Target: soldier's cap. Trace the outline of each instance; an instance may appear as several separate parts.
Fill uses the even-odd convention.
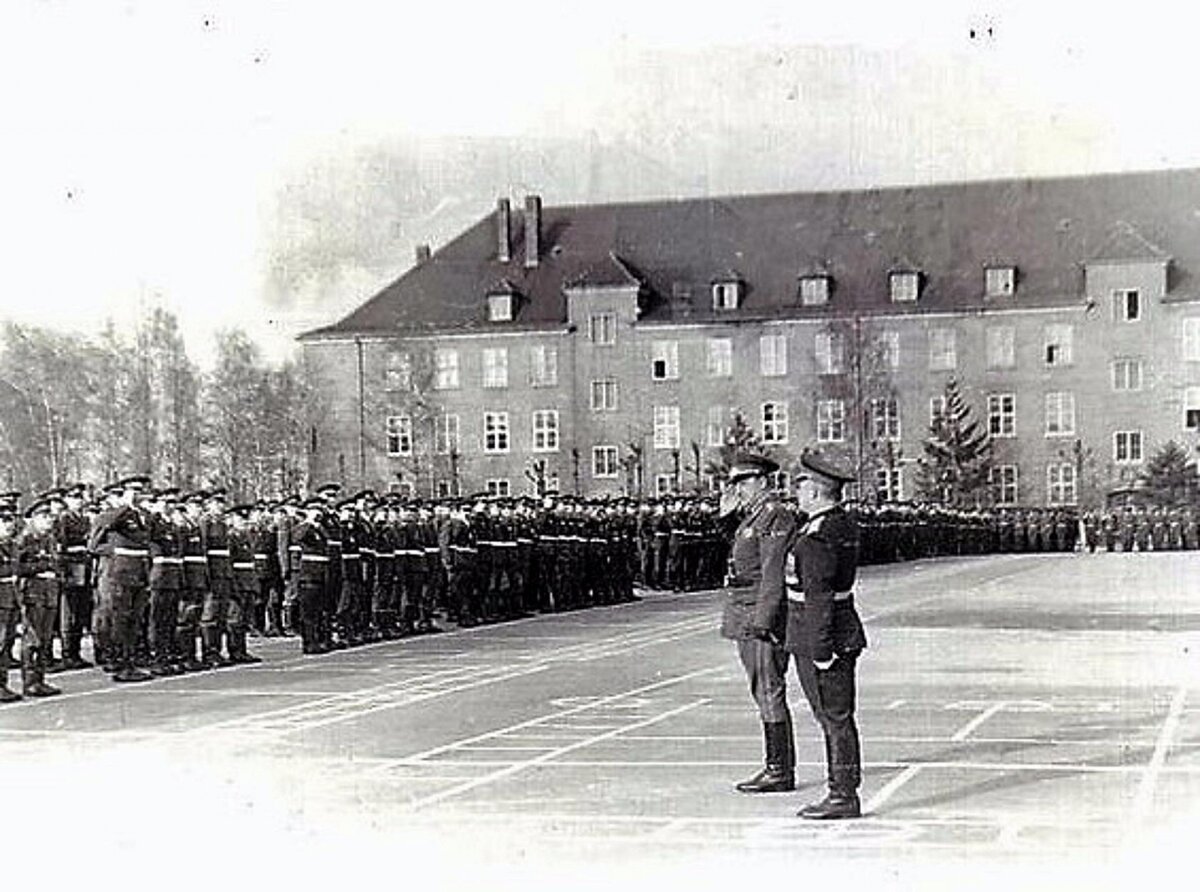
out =
[[[355,494],[351,499],[351,501],[358,501],[362,500],[371,501],[375,501],[379,498],[373,489],[364,489]]]
[[[31,518],[37,515],[49,513],[53,510],[54,499],[38,499],[25,509],[24,514],[24,518]]]
[[[248,517],[255,508],[255,506],[251,504],[239,504],[226,509],[224,513],[228,515],[232,515],[244,517]]]
[[[88,489],[88,484],[81,482],[77,482],[63,487],[64,494],[75,495],[85,495]]]
[[[768,457],[759,455],[742,453],[735,456],[731,464],[727,482],[732,484],[749,478],[769,475],[779,470],[779,464]]]
[[[12,501],[14,502],[18,500],[22,497],[23,493],[19,491],[7,491],[9,492],[0,493],[0,501]]]
[[[154,492],[154,497],[166,501],[178,501],[181,493],[179,487],[170,486],[159,489]]]
[[[223,487],[217,487],[204,492],[204,498],[208,501],[225,501],[227,497],[227,490]]]
[[[104,487],[104,492],[111,492],[128,490],[143,491],[148,488],[151,482],[149,477],[144,475],[132,475],[116,481]]]
[[[189,493],[182,497],[182,501],[190,503],[201,503],[207,499],[207,492],[201,489]]]
[[[325,500],[316,496],[312,496],[300,503],[302,508],[309,509],[323,509],[327,506]]]
[[[815,448],[807,448],[802,451],[793,471],[793,479],[798,481],[810,477],[814,477],[837,483],[849,483],[855,481],[855,476],[851,470],[843,465],[836,459]]]
[[[315,489],[315,492],[320,495],[327,493],[331,495],[335,494],[341,491],[342,487],[340,483],[330,482],[321,485]]]

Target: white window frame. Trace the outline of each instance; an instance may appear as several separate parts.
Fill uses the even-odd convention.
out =
[[[612,379],[598,379],[590,381],[590,404],[592,412],[606,412],[617,411],[617,382]]]
[[[589,317],[589,327],[588,331],[589,341],[595,346],[613,346],[616,342],[616,314],[611,312],[592,313]]]
[[[482,349],[482,377],[481,386],[485,389],[502,389],[508,387],[508,350],[504,347],[494,347]]]
[[[434,418],[434,441],[436,454],[445,455],[461,451],[460,430],[460,419],[457,413],[444,413]]]
[[[597,479],[616,479],[619,475],[620,467],[618,446],[608,444],[593,446],[592,453],[592,476]]]
[[[763,377],[779,377],[787,374],[787,337],[782,334],[766,334],[761,336],[759,341],[760,355],[760,371]]]
[[[763,402],[761,409],[762,439],[764,444],[777,445],[788,443],[788,406],[786,402],[776,401]]]
[[[530,383],[532,387],[554,387],[558,385],[558,349],[554,346],[541,344],[530,346]]]
[[[1140,358],[1132,357],[1116,357],[1110,363],[1112,388],[1116,392],[1137,392],[1142,390],[1143,382],[1143,363]]]
[[[1073,391],[1053,391],[1045,394],[1045,436],[1049,438],[1074,436],[1076,428],[1076,410],[1075,397]]]
[[[453,479],[449,478],[437,478],[435,485],[435,493],[438,498],[447,498],[456,496],[455,488]]]
[[[706,429],[706,446],[718,448],[724,445],[729,429],[728,423],[729,411],[726,406],[709,406],[708,411]]]
[[[934,328],[929,330],[929,354],[928,367],[930,371],[954,371],[957,366],[957,340],[955,328]]]
[[[385,422],[385,443],[387,455],[393,457],[403,457],[412,455],[414,446],[412,417],[408,414],[387,415]]]
[[[1183,426],[1185,430],[1196,432],[1200,430],[1200,386],[1187,386],[1184,392],[1183,417]]]
[[[435,360],[435,369],[434,390],[451,390],[460,388],[460,377],[459,350],[450,348],[436,348],[434,352]]]
[[[1112,317],[1115,322],[1134,323],[1139,322],[1144,316],[1144,302],[1140,288],[1122,288],[1112,290]]]
[[[390,350],[385,354],[384,373],[384,389],[390,392],[400,392],[412,390],[412,360],[409,352]]]
[[[1010,369],[1016,367],[1016,330],[1014,326],[999,325],[986,328],[985,341],[987,368],[992,369]]]
[[[816,438],[819,443],[844,443],[846,435],[846,410],[844,400],[840,399],[817,400],[816,407]]]
[[[707,361],[706,366],[709,377],[732,377],[732,338],[708,338],[707,343]]]
[[[485,411],[483,425],[483,453],[491,455],[509,453],[511,445],[511,431],[509,413],[505,411]]]
[[[919,271],[894,271],[889,273],[888,279],[890,300],[894,303],[903,303],[919,301],[921,276]]]
[[[712,305],[714,311],[723,311],[736,310],[740,303],[741,284],[736,281],[723,281],[714,283],[712,287]]]
[[[929,409],[929,424],[931,428],[938,422],[938,419],[944,417],[947,410],[947,401],[944,394],[940,394],[930,398]]]
[[[831,278],[825,275],[800,276],[799,289],[799,297],[801,306],[822,306],[829,303]]]
[[[559,413],[557,409],[542,409],[532,411],[532,453],[554,453],[559,451],[560,438]]]
[[[488,495],[494,497],[508,497],[511,493],[511,487],[509,478],[490,478],[485,481],[485,488]]]
[[[904,497],[903,492],[903,479],[902,468],[898,466],[888,467],[884,466],[876,468],[875,475],[875,489],[877,498],[881,501],[888,502],[902,501]]]
[[[653,445],[655,449],[678,449],[681,441],[680,430],[680,411],[677,405],[653,406]]]
[[[881,346],[881,359],[884,367],[892,371],[900,369],[900,332],[893,330],[880,332],[879,339]]]
[[[1113,436],[1113,462],[1120,465],[1133,465],[1140,464],[1145,460],[1143,432],[1139,429],[1114,431]]]
[[[1006,392],[988,394],[987,399],[988,431],[991,439],[1016,438],[1016,393]]]
[[[870,424],[871,439],[875,441],[882,441],[899,442],[901,438],[901,426],[898,397],[877,397],[870,400],[868,405]]]
[[[677,380],[679,376],[679,358],[678,341],[672,340],[656,340],[651,342],[651,378],[655,381]]]
[[[1047,464],[1046,474],[1047,504],[1051,507],[1075,506],[1078,500],[1076,470],[1074,464],[1066,462]]]
[[[1013,296],[1015,292],[1016,282],[1016,269],[1012,266],[986,266],[984,273],[985,297],[991,298]]]
[[[668,473],[660,473],[655,475],[655,494],[659,497],[672,494],[676,492],[676,482],[674,474]]]
[[[1045,326],[1043,354],[1044,365],[1048,367],[1067,367],[1073,365],[1073,326],[1069,323],[1052,323]]]
[[[1001,506],[1018,504],[1019,498],[1019,466],[1015,464],[1003,464],[994,466],[990,469],[989,476],[993,494],[994,503]]]
[[[488,321],[493,322],[508,322],[513,320],[513,296],[509,294],[492,294],[487,297],[488,313]]]
[[[1182,323],[1182,356],[1184,362],[1200,362],[1200,316],[1183,318]]]
[[[845,370],[845,338],[842,332],[819,332],[815,335],[814,352],[817,375],[832,375],[843,374]]]

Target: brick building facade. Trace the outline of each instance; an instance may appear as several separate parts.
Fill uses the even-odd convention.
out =
[[[380,488],[409,488],[421,494],[530,491],[537,485],[585,494],[703,487],[704,473],[737,411],[786,459],[812,440],[843,445],[858,461],[865,485],[895,499],[913,496],[915,467],[946,380],[953,376],[994,441],[996,500],[1022,504],[1090,503],[1133,478],[1155,448],[1172,439],[1194,449],[1200,434],[1200,170],[870,190],[547,208],[533,195],[517,213],[502,198],[493,212],[433,254],[421,251],[412,270],[341,321],[301,336],[316,391],[311,475]]]

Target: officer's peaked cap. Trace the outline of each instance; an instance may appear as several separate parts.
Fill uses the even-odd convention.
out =
[[[736,455],[732,461],[728,479],[731,484],[747,478],[769,475],[779,470],[779,464],[768,457],[754,454],[741,453]]]
[[[808,476],[817,477],[839,483],[849,483],[855,479],[854,473],[840,461],[816,448],[808,448],[803,450],[795,468],[794,475],[798,480]]]

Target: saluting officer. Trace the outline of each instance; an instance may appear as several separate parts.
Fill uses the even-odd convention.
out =
[[[779,469],[776,461],[758,455],[740,455],[734,459],[721,499],[721,515],[728,517],[741,515],[731,547],[727,598],[722,621],[721,636],[736,642],[739,658],[746,672],[752,696],[759,709],[764,735],[765,767],[753,777],[736,785],[738,791],[748,793],[780,792],[794,790],[794,748],[791,719],[786,697],[787,652],[782,647],[787,613],[784,604],[784,572],[788,543],[794,529],[794,519],[772,490],[769,476]]]
[[[796,668],[803,692],[824,735],[827,766],[828,792],[825,798],[800,810],[798,816],[811,819],[834,819],[859,817],[860,807],[857,791],[861,781],[860,743],[855,720],[855,672],[858,655],[866,646],[866,637],[852,595],[858,563],[858,529],[840,504],[843,485],[855,479],[852,474],[816,450],[805,450],[793,475],[798,508],[807,516],[792,544],[788,590],[788,610],[785,649],[795,656]]]

